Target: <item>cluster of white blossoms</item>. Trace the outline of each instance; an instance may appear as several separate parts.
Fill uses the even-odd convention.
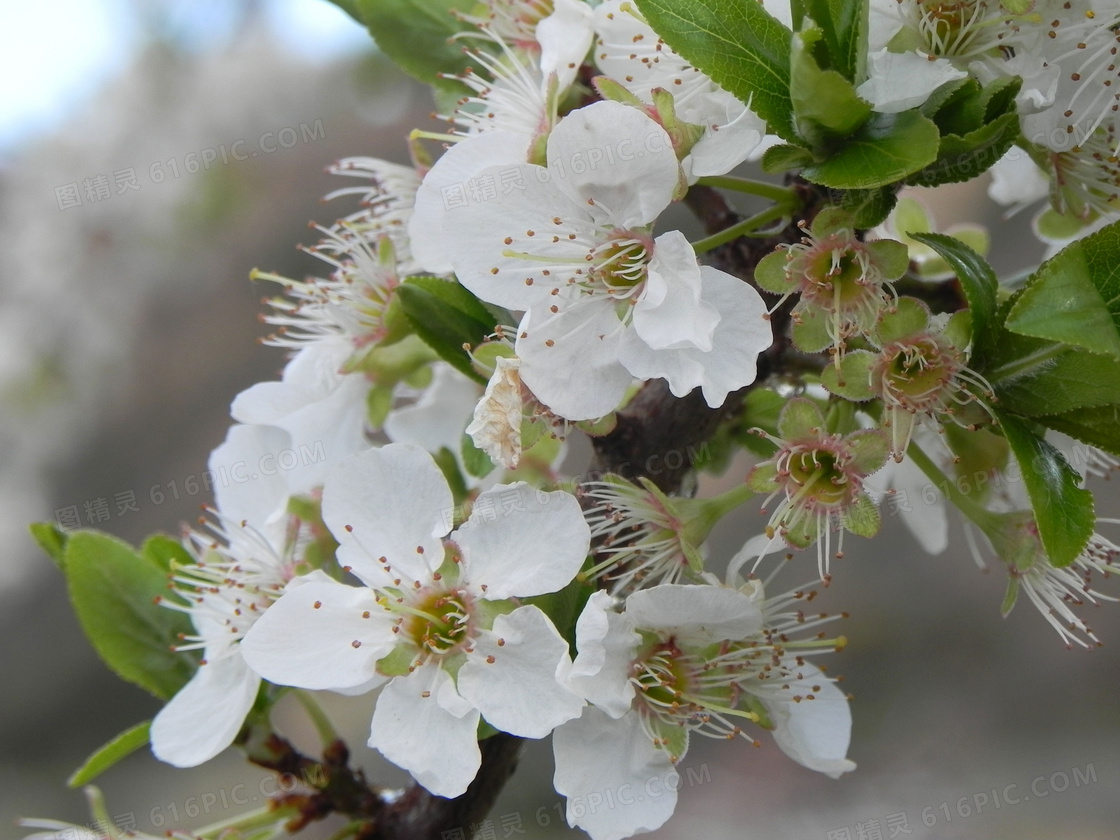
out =
[[[931,554],[947,547],[946,499],[969,517],[1007,565],[1010,608],[1021,590],[1069,644],[1097,641],[1073,607],[1103,599],[1094,579],[1111,575],[1120,548],[1098,534],[1066,565],[1052,563],[1026,493],[994,490],[1015,466],[991,384],[975,370],[979,330],[1008,295],[975,281],[941,307],[934,285],[961,270],[946,253],[987,242],[975,229],[917,242],[934,227],[917,204],[905,198],[883,228],[868,235],[848,207],[800,204],[794,189],[738,179],[731,170],[774,146],[761,118],[674,51],[626,0],[490,0],[455,20],[472,69],[442,79],[464,93],[444,117],[447,133],[413,132],[411,166],[351,157],[333,171],[362,181],[328,196],[358,196],[361,209],[326,227],[309,253],[326,264],[326,276],[297,280],[254,271],[283,289],[263,319],[276,330],[265,341],[291,353],[280,381],[254,384],[232,402],[234,425],[209,465],[223,477],[209,524],[183,539],[192,561],[176,563],[163,605],[188,614],[194,626],[175,650],[202,652],[195,674],[152,722],[154,754],[179,767],[201,764],[225,748],[286,688],[371,694],[370,744],[436,797],[463,796],[483,765],[480,737],[553,738],[556,790],[567,798],[567,819],[597,840],[615,840],[659,828],[674,812],[675,786],[656,798],[631,794],[674,772],[694,734],[761,745],[762,730],[796,763],[835,778],[852,769],[848,699],[815,658],[846,645],[819,628],[837,617],[808,609],[811,586],[776,594],[773,572],[754,574],[769,554],[815,547],[819,580],[827,587],[846,532],[872,538],[890,505]],[[1116,3],[873,0],[867,73],[858,95],[882,116],[920,107],[938,92],[1011,106],[1037,181],[1080,226],[1111,217],[1117,209]],[[601,474],[564,483],[564,434],[609,435],[643,382],[662,379],[676,399],[697,391],[711,410],[755,383],[761,353],[797,357],[796,385],[774,380],[718,417],[725,440],[758,456],[735,487],[709,499],[664,490],[681,483]],[[692,241],[665,214],[699,183],[776,199],[774,212],[734,222],[734,233],[765,238],[803,213],[800,242],[788,235],[750,258],[748,279],[701,264],[698,256],[735,236]],[[756,497],[769,518],[719,578],[708,568],[706,540],[717,522]],[[962,491],[955,466],[973,456],[985,480]],[[1116,462],[1086,445],[1085,473],[1101,475]],[[768,0],[764,8],[789,23],[789,4]],[[442,144],[433,163],[423,142]]]

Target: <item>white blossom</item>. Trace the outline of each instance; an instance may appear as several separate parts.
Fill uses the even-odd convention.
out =
[[[338,561],[365,585],[352,587],[329,579],[308,582],[286,593],[254,627],[243,645],[248,661],[273,683],[352,692],[387,682],[376,704],[369,743],[437,796],[454,797],[466,791],[482,760],[476,740],[480,715],[497,728],[524,737],[539,738],[580,713],[582,700],[561,684],[571,666],[567,644],[541,609],[509,600],[557,591],[571,581],[586,556],[590,535],[574,497],[560,492],[534,492],[524,483],[493,487],[476,499],[470,519],[445,539],[455,512],[447,482],[429,455],[413,445],[392,444],[347,458],[331,472],[323,491],[323,519],[339,542]]]

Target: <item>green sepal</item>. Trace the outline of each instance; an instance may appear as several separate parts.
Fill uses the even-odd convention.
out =
[[[942,331],[942,336],[958,350],[964,353],[972,341],[972,314],[970,310],[965,309],[958,311],[949,317]]]
[[[886,434],[878,429],[864,429],[852,433],[844,437],[845,442],[852,450],[854,457],[852,463],[857,470],[864,475],[869,475],[875,472],[885,464],[890,451],[890,443]]]
[[[977,363],[973,366],[980,367],[991,357],[995,348],[997,332],[997,303],[998,281],[994,272],[985,259],[961,241],[945,234],[933,233],[913,233],[912,238],[930,247],[948,263],[959,279],[972,315],[972,352],[970,358]]]
[[[793,344],[801,351],[807,353],[815,353],[820,352],[832,346],[834,342],[828,331],[828,324],[825,315],[819,309],[799,306],[796,311],[796,319],[791,323],[790,334]]]
[[[1120,224],[1115,223],[1083,239],[1073,242],[1039,268],[1028,281],[1008,314],[1005,327],[1014,333],[1070,344],[1120,361]]]
[[[754,492],[768,494],[779,488],[777,477],[777,467],[774,462],[769,460],[755,464],[749,471],[746,478],[746,483]]]
[[[617,102],[639,108],[644,111],[646,108],[645,103],[620,83],[609,77],[600,75],[592,79],[592,85],[601,98],[605,100]]]
[[[815,436],[825,429],[826,423],[824,414],[816,403],[806,397],[795,397],[788,402],[781,412],[778,421],[778,431],[781,438],[787,441],[796,440]]]
[[[844,528],[854,535],[869,538],[875,537],[881,526],[881,516],[878,508],[867,495],[861,494],[848,506],[844,510],[841,516],[841,521]]]
[[[1034,514],[1039,536],[1051,564],[1058,568],[1069,566],[1084,549],[1093,533],[1096,521],[1092,493],[1079,486],[1081,479],[1058,450],[1035,433],[1024,420],[1000,409],[995,409],[997,418],[1020,467]]]
[[[180,541],[164,534],[155,534],[148,537],[142,545],[140,551],[143,556],[157,565],[166,572],[170,573],[177,567],[196,565],[196,559],[183,545]]]
[[[585,420],[577,421],[573,424],[585,434],[591,437],[601,437],[610,433],[616,428],[618,420],[617,413],[613,411],[602,417],[592,420]]]
[[[927,305],[919,299],[905,296],[898,299],[894,308],[883,313],[876,327],[875,338],[881,346],[925,331],[929,328],[930,311]]]
[[[867,248],[883,279],[893,281],[903,277],[909,266],[909,251],[904,243],[891,239],[878,239],[867,243]]]
[[[482,343],[494,329],[495,323],[491,315],[476,297],[458,283],[435,277],[411,277],[397,289],[396,293],[417,335],[443,359],[470,378],[485,386],[487,380],[475,370],[463,345],[475,346]]]
[[[788,279],[786,270],[789,260],[789,249],[781,248],[766,255],[756,266],[754,276],[756,284],[765,291],[780,295],[784,295],[794,290],[794,284]]]
[[[166,595],[169,583],[166,569],[156,560],[143,556],[118,539],[95,531],[80,531],[72,534],[67,545],[64,565],[71,601],[82,629],[106,665],[122,678],[143,688],[161,699],[169,699],[190,679],[196,668],[194,657],[171,650],[183,636],[195,632],[190,619],[182,612],[160,606],[156,599]]]
[[[663,720],[659,718],[651,718],[650,723],[662,742],[656,747],[666,752],[674,763],[686,754],[689,744],[689,731],[685,726]]]
[[[366,407],[367,421],[371,429],[378,430],[382,428],[387,417],[393,406],[394,400],[393,387],[379,384],[374,384],[367,393],[366,400]]]
[[[811,182],[834,189],[872,189],[897,182],[929,165],[936,159],[940,138],[936,125],[917,111],[913,110],[894,114],[873,113],[856,132],[846,139],[824,160],[805,167],[801,175]]]
[[[846,353],[842,359],[838,370],[835,364],[828,365],[821,373],[821,384],[830,392],[845,399],[860,402],[868,400],[875,396],[871,383],[871,372],[878,355],[862,350],[854,350]]]
[[[46,522],[40,522],[29,525],[30,533],[37,544],[48,556],[60,570],[64,571],[64,562],[66,547],[69,537],[67,533],[57,527],[54,523]]]
[[[798,142],[792,119],[793,109],[790,92],[791,31],[763,9],[762,3],[734,0],[691,0],[685,4],[678,0],[635,0],[639,10],[658,35],[677,53],[742,102],[749,102],[752,110],[767,122],[768,130],[793,143]]]
[[[394,646],[390,653],[380,659],[376,663],[376,668],[379,673],[387,677],[404,676],[412,672],[419,653],[406,643],[401,643]]]
[[[1001,603],[1000,610],[1001,617],[1005,618],[1009,615],[1016,603],[1020,588],[1020,580],[1019,575],[1009,574],[1004,597]]]
[[[90,783],[102,773],[137,750],[149,744],[151,721],[145,721],[131,727],[118,735],[94,751],[78,769],[67,780],[68,788],[77,788]]]

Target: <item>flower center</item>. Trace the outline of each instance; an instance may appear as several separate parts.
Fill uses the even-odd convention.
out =
[[[468,594],[459,590],[430,589],[421,591],[411,604],[400,631],[422,651],[437,655],[443,655],[462,648],[472,637],[471,605]]]
[[[593,279],[604,286],[613,297],[620,299],[632,298],[646,278],[653,245],[652,240],[647,236],[630,231],[613,231],[605,241],[593,247],[587,258],[593,264],[590,273]]]
[[[788,486],[787,491],[793,500],[811,500],[825,507],[833,507],[846,504],[851,501],[855,489],[846,471],[839,465],[841,460],[835,452],[814,447],[794,446],[785,458],[785,465],[780,465],[780,470],[787,473]]]
[[[943,403],[942,392],[960,367],[959,361],[932,336],[924,336],[915,340],[895,343],[884,349],[880,362],[881,368],[879,379],[885,399],[912,411],[924,411],[939,409]]]

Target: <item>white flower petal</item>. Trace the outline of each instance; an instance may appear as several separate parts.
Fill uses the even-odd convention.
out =
[[[637,714],[629,714],[616,721],[594,707],[587,707],[580,718],[561,725],[552,733],[555,762],[554,788],[567,798],[567,819],[570,826],[583,828],[594,840],[618,840],[659,828],[671,817],[676,805],[679,779],[666,752],[655,747],[643,730]]]
[[[286,470],[287,482],[292,493],[305,493],[322,484],[331,466],[346,455],[369,448],[366,436],[366,398],[370,388],[370,382],[362,375],[340,373],[341,369],[355,349],[348,341],[324,339],[302,349],[286,364],[282,381],[259,383],[240,393],[233,401],[231,411],[232,417],[240,423],[278,426],[289,432],[298,462],[292,470]]]
[[[255,700],[261,679],[236,652],[201,666],[192,678],[153,719],[150,732],[152,751],[158,759],[178,767],[194,767],[214,757],[231,744],[243,725],[245,717]]]
[[[382,585],[394,578],[427,581],[443,561],[442,537],[450,528],[455,503],[445,478],[429,454],[420,448],[406,444],[390,444],[351,456],[338,464],[328,477],[323,491],[322,514],[325,523],[339,542],[338,559],[364,581],[373,586]],[[393,572],[387,572],[380,558],[385,558]]]
[[[445,275],[452,271],[453,245],[444,237],[444,219],[449,212],[461,209],[469,215],[470,210],[486,204],[473,202],[469,187],[470,181],[489,167],[507,163],[512,166],[525,163],[531,136],[502,131],[492,131],[463,139],[447,150],[428,172],[417,192],[413,211],[408,230],[413,259],[428,272]]]
[[[497,181],[505,180],[511,185],[491,200],[449,211],[443,221],[443,233],[457,277],[464,286],[485,301],[509,308],[523,310],[545,299],[553,289],[565,286],[577,269],[585,269],[589,242],[601,236],[594,220],[598,214],[593,207],[575,202],[559,188],[560,179],[543,167],[527,164],[516,166],[488,169],[485,174]]]
[[[788,690],[779,695],[770,694],[762,699],[775,725],[774,739],[785,753],[800,764],[834,778],[855,769],[856,765],[846,758],[851,732],[851,713],[846,696],[812,664],[805,663],[797,667],[802,679],[790,682]],[[793,697],[801,697],[800,701],[794,701]],[[814,699],[806,699],[811,694]]]
[[[701,177],[724,175],[747,159],[755,160],[761,154],[759,148],[766,136],[766,122],[734,96],[721,89],[717,88],[694,98],[692,106],[678,107],[677,114],[686,121],[703,126],[705,132],[680,163],[690,184]]]
[[[568,684],[575,691],[615,719],[630,711],[635,690],[630,680],[630,667],[641,639],[623,616],[612,609],[613,599],[608,593],[600,590],[591,595],[577,622],[576,635],[578,653],[568,678]]]
[[[256,621],[240,644],[241,654],[254,670],[273,683],[311,689],[343,690],[365,685],[376,676],[375,663],[392,650],[396,638],[392,632],[393,618],[376,603],[374,593],[368,588],[342,585],[317,570],[306,576],[298,586],[292,586]]]
[[[541,48],[540,69],[546,78],[553,72],[557,73],[560,91],[567,89],[574,81],[593,39],[592,8],[581,0],[556,0],[553,6],[553,12],[539,22],[534,33]]]
[[[871,104],[874,110],[881,113],[898,113],[923,104],[935,90],[945,83],[967,77],[967,72],[955,68],[952,63],[945,59],[930,60],[929,56],[919,52],[894,53],[885,49],[869,55],[868,66],[869,78],[857,88],[858,95]]]
[[[433,379],[418,400],[413,404],[390,411],[383,425],[386,435],[392,442],[414,444],[433,454],[445,448],[458,453],[465,424],[470,416],[479,397],[479,386],[445,363],[440,362],[432,365]]]
[[[278,468],[278,456],[282,453],[292,451],[291,438],[287,431],[277,427],[253,425],[234,425],[229,429],[225,442],[213,450],[208,461],[208,470],[212,473],[216,506],[222,515],[235,522],[242,523],[264,535],[276,550],[283,544],[289,492],[285,472]]]
[[[637,108],[610,101],[599,101],[571,112],[552,130],[547,147],[548,168],[554,183],[578,205],[593,201],[608,212],[614,225],[626,229],[649,226],[669,204],[678,184],[679,167],[671,140],[663,128]]]
[[[511,613],[496,617],[492,630],[482,632],[476,640],[475,647],[457,675],[459,693],[477,708],[485,719],[497,729],[522,737],[542,738],[560,724],[579,716],[585,702],[563,684],[562,679],[571,665],[568,646],[546,615],[536,606],[522,606]]]
[[[712,349],[712,336],[721,317],[719,311],[701,298],[701,271],[692,246],[681,231],[671,231],[657,237],[644,290],[634,307],[633,328],[645,343],[655,349],[676,349],[693,348],[705,352]]]
[[[707,585],[672,585],[659,586],[633,593],[627,598],[625,614],[632,626],[679,637],[692,643],[705,644],[728,640],[735,642],[762,630],[763,614],[747,595],[729,588]]]
[[[377,749],[390,761],[408,771],[418,783],[437,796],[452,798],[464,793],[481,765],[481,755],[477,742],[478,712],[459,699],[450,676],[435,663],[429,662],[408,675],[395,678],[381,691],[373,717],[369,745]]]
[[[722,405],[728,394],[755,381],[758,355],[773,343],[771,323],[764,317],[767,309],[759,294],[747,284],[714,268],[703,266],[701,270],[702,299],[722,314],[712,336],[712,351],[706,352],[692,348],[654,350],[629,329],[622,336],[619,359],[628,371],[640,379],[666,378],[674,396],[684,396],[697,386],[701,387],[707,404],[712,408]]]
[[[571,494],[559,491],[544,493],[523,482],[510,485],[500,485],[486,491],[475,501],[470,518],[451,537],[462,549],[464,574],[472,590],[491,600],[533,596],[557,591],[571,582],[586,558],[589,549],[590,531],[578,502]]]
[[[521,378],[537,398],[559,416],[571,420],[593,419],[603,416],[617,407],[634,378],[618,361],[620,336],[626,331],[611,306],[602,306],[600,300],[587,298],[567,304],[558,314],[538,318],[535,311],[526,313],[519,328],[515,351],[522,361]]]
[[[1046,174],[1023,149],[1017,146],[1013,146],[990,170],[992,178],[988,191],[989,197],[1001,205],[1021,207],[1044,199],[1049,195],[1050,183]]]

